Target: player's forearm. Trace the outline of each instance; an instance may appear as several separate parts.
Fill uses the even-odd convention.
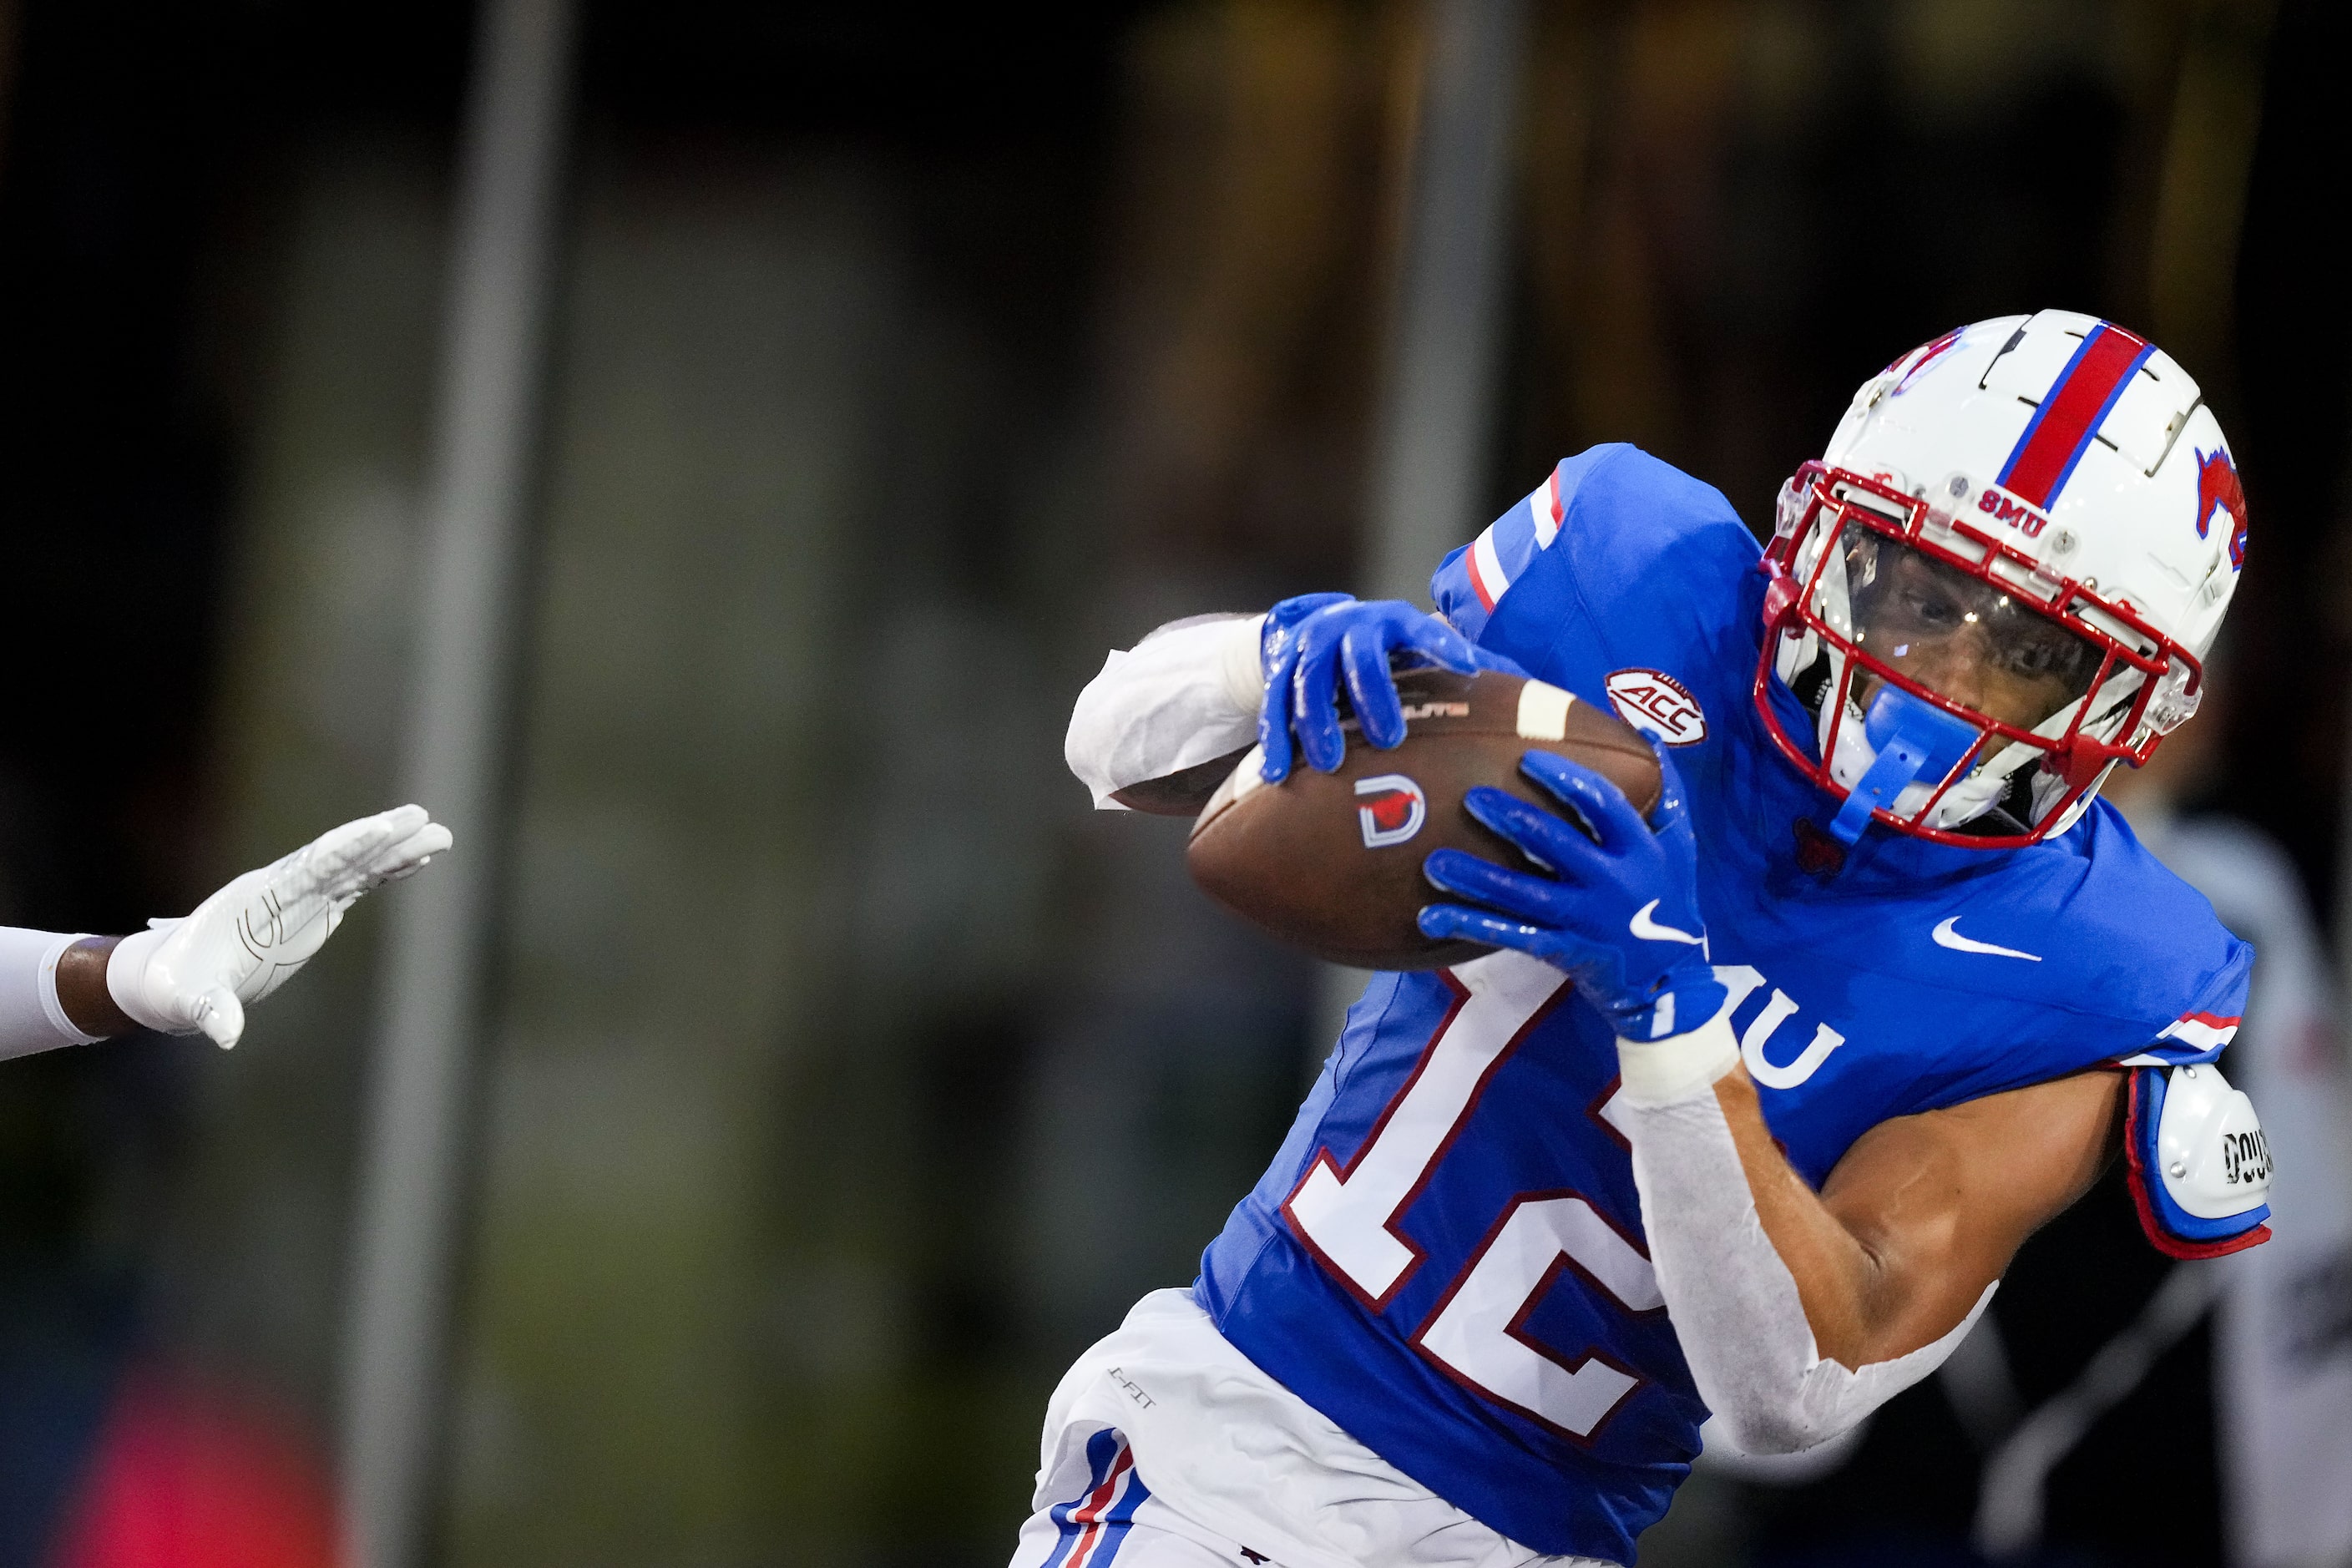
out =
[[[1973,1321],[1973,1310],[1948,1333],[1908,1353],[1874,1359],[1841,1337],[1840,1319],[1869,1318],[1876,1306],[1868,1264],[1834,1234],[1835,1215],[1803,1210],[1804,1187],[1764,1132],[1726,1019],[1719,1016],[1697,1031],[1654,1044],[1620,1041],[1622,1123],[1633,1146],[1633,1164],[1653,1267],[1697,1388],[1736,1445],[1751,1452],[1793,1452],[1832,1438],[1939,1363]],[[1760,1134],[1762,1182],[1750,1182],[1748,1151]],[[1787,1256],[1763,1217],[1769,1204],[1794,1256]],[[1826,1347],[1814,1326],[1815,1302],[1822,1303]],[[1799,1285],[1800,1270],[1811,1277],[1810,1293]],[[1979,1285],[1979,1312],[1991,1292]],[[1736,1134],[1734,1113],[1748,1126]]]
[[[1150,634],[1131,651],[1114,651],[1076,700],[1066,741],[1066,760],[1074,774],[1088,786],[1099,809],[1118,809],[1118,792],[1188,770],[1249,746],[1255,739],[1263,688],[1256,654],[1262,616],[1234,616],[1177,623]]]
[[[1714,1092],[1728,1126],[1762,1229],[1792,1278],[1819,1355],[1852,1368],[1890,1359],[1917,1346],[1887,1342],[1901,1321],[1899,1282],[1885,1259],[1845,1225],[1789,1163],[1764,1120],[1756,1086],[1742,1067],[1717,1082]]]

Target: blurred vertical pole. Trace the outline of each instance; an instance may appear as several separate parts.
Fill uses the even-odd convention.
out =
[[[355,1226],[343,1397],[341,1469],[348,1552],[356,1568],[418,1568],[428,1547],[433,1469],[439,1439],[469,1057],[481,1023],[489,912],[502,852],[496,817],[516,629],[520,548],[536,445],[553,223],[567,119],[573,15],[572,0],[486,0],[480,11],[463,142],[426,505],[412,704],[404,741],[405,792],[453,828],[458,847],[389,905],[380,1037]]]
[[[1408,179],[1405,221],[1375,452],[1375,487],[1360,582],[1370,595],[1427,604],[1427,579],[1440,559],[1486,521],[1478,511],[1487,482],[1499,402],[1500,338],[1508,268],[1517,114],[1527,28],[1525,0],[1429,0],[1416,142]],[[1339,1033],[1347,1007],[1363,987],[1364,972],[1327,965],[1310,1065]]]
[[[1409,181],[1402,258],[1376,452],[1376,479],[1362,580],[1371,595],[1425,602],[1427,578],[1441,556],[1475,532],[1486,483],[1499,401],[1500,338],[1507,267],[1517,100],[1526,29],[1525,0],[1430,0],[1417,139]]]

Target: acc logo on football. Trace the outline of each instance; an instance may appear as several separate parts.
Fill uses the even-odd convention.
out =
[[[1420,785],[1410,777],[1397,773],[1360,779],[1352,787],[1358,799],[1357,813],[1365,847],[1379,848],[1405,842],[1414,837],[1426,820],[1426,798]]]
[[[1618,670],[1606,677],[1605,687],[1617,715],[1634,727],[1655,735],[1665,744],[1678,746],[1697,743],[1706,735],[1706,722],[1702,708],[1691,692],[1672,676],[1654,669],[1635,668]]]

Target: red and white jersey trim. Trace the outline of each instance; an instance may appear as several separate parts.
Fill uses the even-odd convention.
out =
[[[1497,557],[1494,541],[1494,526],[1490,525],[1474,542],[1469,556],[1470,579],[1482,607],[1491,613],[1509,582]]]
[[[2201,1050],[2216,1049],[2229,1044],[2238,1031],[2242,1018],[2201,1013],[2190,1013],[2175,1021],[2159,1033],[2158,1039],[2176,1039]]]
[[[1564,517],[1564,505],[1559,490],[1559,468],[1556,464],[1541,486],[1478,535],[1468,553],[1469,579],[1483,609],[1490,613],[1516,575],[1524,571],[1538,551],[1548,549],[1559,534]]]
[[[1541,486],[1527,498],[1538,548],[1549,548],[1557,535],[1563,519],[1563,509],[1559,491],[1558,468],[1556,464]]]

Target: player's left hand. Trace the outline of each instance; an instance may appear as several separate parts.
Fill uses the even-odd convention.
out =
[[[231,880],[183,919],[152,921],[149,930],[122,939],[108,962],[107,990],[125,1015],[145,1027],[166,1033],[203,1032],[225,1049],[236,1045],[245,1027],[245,1009],[282,985],[319,951],[352,903],[377,886],[409,876],[452,845],[451,834],[418,805],[407,805],[338,826],[293,854]]]
[[[1552,752],[1530,752],[1521,759],[1521,771],[1566,808],[1566,818],[1488,785],[1468,790],[1464,805],[1475,819],[1517,847],[1547,876],[1509,870],[1458,849],[1441,849],[1428,856],[1423,871],[1430,883],[1487,908],[1436,903],[1420,910],[1419,928],[1432,938],[1465,940],[1528,952],[1565,971],[1623,1039],[1647,1040],[1695,1029],[1715,1016],[1727,994],[1712,973],[1696,891],[1696,850],[1681,784],[1670,760],[1659,750],[1662,793],[1650,821],[1645,823],[1617,785],[1595,771]]]
[[[1393,748],[1405,739],[1406,724],[1391,671],[1391,654],[1402,655],[1410,664],[1436,666],[1467,676],[1482,667],[1477,649],[1445,622],[1402,601],[1361,602],[1340,595],[1316,595],[1286,601],[1269,613],[1262,642],[1262,665],[1266,682],[1258,731],[1263,757],[1260,773],[1268,783],[1280,783],[1292,768],[1292,732],[1307,764],[1327,773],[1341,766],[1347,745],[1336,705],[1343,681],[1365,740],[1377,748]]]

